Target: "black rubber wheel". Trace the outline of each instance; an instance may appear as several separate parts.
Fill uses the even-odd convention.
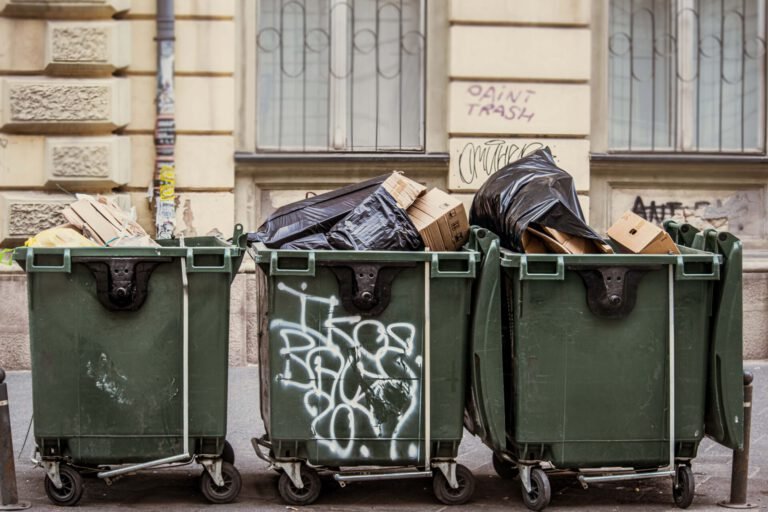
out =
[[[225,440],[223,449],[221,457],[222,457],[223,461],[233,465],[235,464],[235,454],[234,450],[232,446],[229,442]]]
[[[466,467],[457,463],[456,470],[456,477],[458,485],[456,489],[452,488],[442,471],[434,470],[433,485],[433,492],[437,499],[444,504],[449,505],[457,505],[464,504],[472,498],[475,488],[475,480],[471,471]]]
[[[236,499],[240,492],[242,483],[239,471],[231,464],[227,462],[222,462],[221,472],[224,485],[217,487],[208,471],[204,471],[201,478],[201,490],[204,496],[210,503],[219,504],[223,504],[230,503]]]
[[[543,510],[550,503],[551,497],[551,489],[549,479],[544,471],[538,467],[531,470],[531,491],[527,492],[521,484],[523,501],[529,510],[539,511]]]
[[[285,502],[291,505],[299,506],[308,505],[316,501],[320,494],[322,484],[317,471],[302,464],[300,471],[300,476],[304,486],[302,489],[298,489],[293,483],[288,475],[285,471],[281,473],[278,483],[278,489],[279,493]]]
[[[84,490],[82,477],[78,471],[68,465],[60,464],[59,471],[61,482],[63,487],[58,490],[48,476],[45,477],[45,491],[50,501],[57,506],[75,506],[80,500]]]
[[[492,457],[492,461],[493,467],[498,476],[506,480],[511,480],[516,479],[519,475],[519,468],[513,463],[503,459],[498,455],[495,452]]]
[[[695,491],[695,482],[693,472],[689,466],[679,466],[677,470],[677,486],[673,486],[673,495],[675,504],[678,508],[685,509],[689,507],[693,502]]]

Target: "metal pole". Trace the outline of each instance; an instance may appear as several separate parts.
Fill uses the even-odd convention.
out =
[[[734,450],[733,453],[731,483],[730,498],[728,502],[721,502],[717,504],[725,508],[746,509],[757,508],[756,504],[747,503],[747,495],[749,471],[749,458],[752,400],[753,388],[752,384],[753,376],[752,372],[744,371],[744,444],[742,450]]]
[[[153,205],[155,212],[156,239],[171,239],[175,228],[175,183],[176,179],[175,168],[175,94],[174,90],[175,28],[173,0],[156,0],[157,13],[156,17],[157,33],[157,74],[155,142],[156,156],[156,163],[153,181]]]
[[[5,382],[5,371],[0,367],[0,510],[18,510],[30,508],[30,502],[18,502],[18,496],[15,467],[8,399],[7,385]]]

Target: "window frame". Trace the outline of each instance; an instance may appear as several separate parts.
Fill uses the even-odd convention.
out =
[[[391,155],[395,161],[412,155],[416,160],[423,160],[425,155],[436,154],[442,160],[448,150],[447,115],[448,67],[448,4],[442,1],[424,0],[425,30],[426,51],[424,57],[423,113],[422,117],[423,149],[399,151],[355,151],[330,149],[314,152],[259,149],[257,141],[257,57],[256,36],[258,29],[257,15],[259,11],[259,1],[239,2],[236,23],[238,42],[237,46],[236,87],[236,113],[237,117],[235,139],[236,153],[235,158],[237,162],[251,162],[261,159],[273,163],[279,162],[282,156],[286,162],[296,160],[298,156],[315,156],[323,160],[358,160],[361,155]]]
[[[762,150],[738,152],[728,151],[699,151],[686,149],[640,150],[610,148],[609,141],[610,119],[609,54],[608,49],[610,34],[610,0],[598,0],[592,4],[592,69],[591,92],[592,109],[591,130],[591,151],[593,159],[606,160],[621,160],[629,162],[641,160],[655,160],[667,162],[682,161],[687,162],[704,160],[709,161],[720,161],[731,164],[740,161],[755,163],[755,161],[768,162],[768,75],[763,74],[766,97],[760,113],[762,120]],[[678,149],[685,147],[684,138],[691,135],[681,134],[684,122],[680,122],[676,136]],[[766,16],[764,30],[768,35],[768,16]],[[680,83],[676,94],[680,94]]]

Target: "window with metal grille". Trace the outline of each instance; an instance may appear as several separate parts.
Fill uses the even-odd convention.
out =
[[[307,152],[329,151],[348,152],[391,152],[424,151],[425,12],[423,0],[260,0],[258,9],[257,48],[257,148],[262,151]]]
[[[766,14],[765,0],[610,0],[609,70],[609,148],[615,151],[741,153],[765,153],[765,133]]]

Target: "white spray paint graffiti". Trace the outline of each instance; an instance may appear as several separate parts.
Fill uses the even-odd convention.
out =
[[[311,419],[311,430],[314,437],[339,458],[370,457],[370,449],[361,439],[377,439],[390,440],[389,456],[393,460],[402,459],[406,453],[399,453],[399,448],[405,448],[397,440],[409,421],[418,420],[420,397],[419,381],[423,359],[415,346],[416,328],[412,323],[397,322],[386,325],[375,319],[363,319],[359,316],[336,316],[340,309],[340,301],[335,296],[323,297],[306,293],[307,283],[302,283],[300,291],[280,282],[277,289],[299,300],[300,310],[298,321],[273,319],[270,331],[278,333],[283,366],[275,378],[286,390],[294,390],[302,394],[304,410]],[[321,306],[324,318],[317,330],[308,324],[308,307]],[[407,447],[407,456],[414,460],[419,454],[419,445],[413,441]]]

